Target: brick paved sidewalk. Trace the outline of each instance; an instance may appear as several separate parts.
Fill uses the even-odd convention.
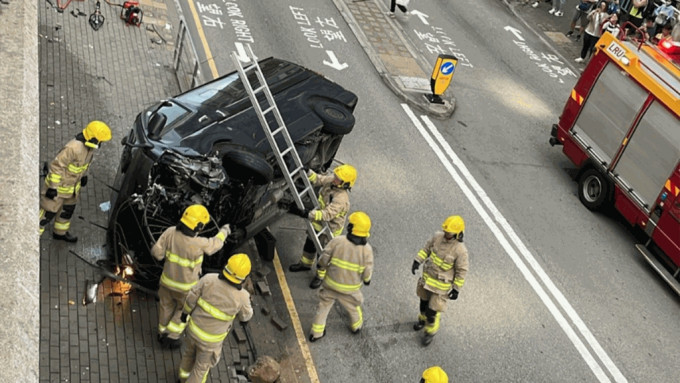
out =
[[[170,25],[178,25],[173,1],[140,1],[145,14],[142,27],[128,26],[119,18],[120,8],[101,2],[101,10],[106,20],[100,30],[94,31],[88,23],[88,17],[94,10],[94,1],[72,1],[63,14],[56,11],[56,1],[39,0],[38,14],[40,86],[40,161],[51,161],[61,147],[93,119],[103,120],[112,128],[113,140],[97,151],[90,173],[90,181],[83,191],[72,222],[71,232],[80,238],[74,245],[52,240],[50,230],[46,231],[40,243],[40,317],[39,378],[41,382],[147,382],[176,381],[181,351],[162,350],[156,341],[157,311],[155,297],[133,290],[123,283],[106,280],[100,287],[96,304],[81,305],[87,280],[99,281],[99,273],[92,265],[106,259],[105,238],[108,214],[104,204],[110,200],[111,189],[121,153],[120,140],[128,131],[137,113],[154,102],[180,92],[171,66],[175,33]],[[253,362],[253,351],[245,340],[229,336],[224,349],[222,361],[212,372],[210,382],[238,382],[236,372],[242,373],[245,367]]]

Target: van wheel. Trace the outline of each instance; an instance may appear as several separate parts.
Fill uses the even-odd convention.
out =
[[[327,101],[318,101],[313,106],[314,111],[324,123],[322,130],[327,133],[338,135],[345,135],[351,132],[355,124],[355,119],[351,111],[341,105]]]
[[[609,188],[608,181],[600,171],[591,168],[584,171],[579,178],[578,185],[578,192],[579,198],[583,205],[592,211],[601,211],[607,203]]]
[[[223,165],[228,175],[233,178],[242,180],[253,179],[253,182],[258,185],[264,185],[272,181],[273,177],[273,169],[265,159],[252,152],[236,149],[232,149],[223,156]]]

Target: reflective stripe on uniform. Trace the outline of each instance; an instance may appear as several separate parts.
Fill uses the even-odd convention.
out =
[[[314,219],[315,221],[319,221],[322,220],[323,216],[323,212],[319,210],[316,210],[314,215]]]
[[[427,258],[427,254],[422,248],[417,254],[417,256],[423,260],[426,260]]]
[[[181,257],[179,255],[169,252],[171,251],[166,251],[166,257],[167,261],[177,264],[183,267],[194,268],[197,266],[201,265],[203,260],[203,256],[201,256],[197,259],[193,261],[189,259]]]
[[[440,319],[441,313],[437,312],[435,316],[435,318],[434,323],[430,324],[429,321],[425,327],[425,333],[431,334],[432,335],[436,333],[440,327]]]
[[[447,291],[451,288],[451,283],[443,282],[433,277],[426,273],[423,273],[423,278],[426,284],[432,287],[436,288],[440,290]]]
[[[55,229],[58,230],[64,231],[68,231],[70,227],[70,221],[66,222],[61,222],[55,221],[54,226]]]
[[[327,271],[328,270],[317,269],[317,275],[320,279],[324,279],[326,275]]]
[[[186,323],[178,323],[171,321],[170,321],[167,326],[167,330],[172,333],[181,334],[184,330],[186,326]]]
[[[317,324],[313,323],[312,326],[312,332],[317,333],[323,333],[325,329],[325,325]]]
[[[79,174],[83,172],[88,169],[89,164],[86,164],[82,166],[77,166],[73,164],[69,164],[68,167],[68,171],[74,174]]]
[[[319,195],[318,197],[318,201],[321,209],[325,208],[326,205],[322,195]]]
[[[179,373],[179,378],[182,379],[188,379],[190,375],[190,372],[183,370],[180,366]]]
[[[350,262],[336,258],[332,258],[330,263],[340,268],[350,271],[361,273],[365,270],[365,266],[363,266]]]
[[[446,271],[450,270],[453,266],[453,264],[446,263],[445,261],[437,256],[435,252],[430,252],[430,256],[435,264],[436,265],[444,271]]]
[[[361,327],[363,323],[363,315],[362,311],[361,306],[358,306],[356,307],[359,318],[356,322],[351,325],[351,330],[354,331]]]
[[[212,305],[206,301],[202,298],[199,298],[197,302],[198,306],[199,306],[213,317],[216,319],[224,321],[230,321],[234,319],[236,315],[230,315],[225,313]]]
[[[216,236],[218,238],[222,241],[224,242],[226,238],[225,239],[225,235],[224,232],[220,231]]]
[[[198,283],[198,281],[190,282],[192,283],[184,283],[173,280],[170,278],[164,273],[161,276],[160,282],[166,286],[172,288],[182,291],[189,291],[192,287]]]
[[[309,181],[313,183],[315,183],[317,179],[318,175],[315,173],[310,173],[312,174],[308,176]]]
[[[75,187],[73,186],[67,187],[69,186],[58,186],[56,189],[59,195],[60,194],[73,194],[75,190]]]
[[[224,340],[228,334],[228,332],[221,334],[212,334],[205,331],[196,325],[193,319],[189,319],[189,323],[188,326],[191,331],[202,340],[209,343],[215,343],[220,342]]]
[[[462,287],[465,281],[463,278],[455,278],[453,282],[456,286],[461,287]]]
[[[62,176],[58,174],[50,173],[49,173],[46,178],[46,181],[48,181],[52,183],[60,183],[62,178]]]
[[[304,253],[300,260],[300,262],[304,265],[309,267],[309,266],[313,265],[314,261],[313,259],[310,259],[304,256]]]
[[[327,284],[335,290],[341,292],[351,292],[359,290],[361,286],[361,283],[354,285],[345,284],[339,283],[333,280],[329,277],[326,277],[324,280]]]

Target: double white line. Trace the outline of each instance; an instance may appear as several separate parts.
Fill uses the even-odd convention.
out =
[[[611,382],[610,378],[604,371],[600,363],[606,368],[615,382],[627,382],[627,380],[606,353],[582,320],[564,296],[554,284],[499,211],[450,146],[427,116],[419,116],[427,127],[427,130],[406,104],[401,104],[405,112],[475,209],[482,218],[503,248],[571,341],[600,382]],[[577,334],[576,329],[600,360],[599,363]],[[557,305],[565,312],[572,324],[567,319],[559,309]],[[536,276],[541,280],[542,286]]]

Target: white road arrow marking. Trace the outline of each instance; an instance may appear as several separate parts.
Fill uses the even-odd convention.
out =
[[[420,20],[422,22],[426,25],[429,25],[429,23],[426,19],[430,17],[428,15],[416,10],[412,10],[410,13],[417,16]]]
[[[504,30],[509,31],[514,34],[517,39],[521,41],[525,41],[525,40],[521,35],[521,31],[510,26],[506,26],[505,25]]]
[[[330,62],[325,60],[323,60],[323,64],[327,65],[337,70],[342,70],[348,67],[348,63],[340,63],[333,51],[327,50],[326,52],[328,55],[331,61]]]
[[[250,62],[250,59],[249,59],[244,46],[243,43],[239,42],[235,42],[236,50],[237,54],[236,55],[240,62],[246,63]],[[255,59],[257,60],[256,56]]]

